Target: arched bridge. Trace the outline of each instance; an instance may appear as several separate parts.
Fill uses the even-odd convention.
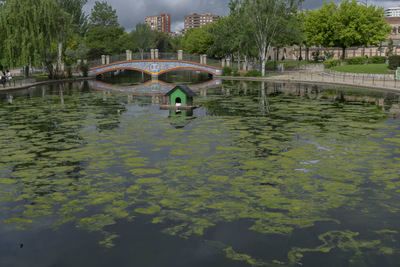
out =
[[[206,64],[202,64],[194,62],[181,60],[172,60],[152,59],[150,60],[131,60],[121,61],[95,67],[89,70],[89,76],[97,76],[105,73],[118,71],[121,70],[133,70],[146,73],[150,75],[155,78],[164,73],[180,70],[189,70],[205,72],[210,74],[216,76],[222,75],[222,69],[217,67],[211,66]]]

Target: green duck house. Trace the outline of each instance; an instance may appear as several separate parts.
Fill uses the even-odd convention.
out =
[[[193,103],[193,99],[196,95],[188,86],[184,85],[178,85],[167,93],[166,96],[168,99],[168,105],[165,107],[172,108],[194,108]]]

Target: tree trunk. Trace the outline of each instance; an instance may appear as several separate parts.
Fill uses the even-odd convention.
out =
[[[302,57],[302,47],[301,44],[299,48],[300,56],[299,55],[298,59],[300,62],[303,58]]]
[[[238,60],[237,58],[238,64],[238,71],[240,71],[241,67],[240,68],[241,64],[241,59],[239,51],[238,54]]]
[[[346,58],[346,47],[342,47],[342,60],[345,60]]]
[[[306,53],[305,57],[306,61],[309,61],[309,48],[310,47],[306,46]]]
[[[261,66],[262,64],[261,69],[261,73],[263,77],[265,77],[266,71],[266,62],[267,64],[266,59],[264,55],[264,58],[261,59]]]
[[[57,58],[56,73],[57,78],[61,78],[63,74],[62,63],[63,65],[62,58],[62,54],[63,46],[62,42],[59,42],[58,45],[58,54]]]
[[[259,52],[259,56],[261,64],[261,71],[262,77],[264,77],[266,73],[266,69],[267,55],[267,46],[265,43],[265,46],[260,49]]]

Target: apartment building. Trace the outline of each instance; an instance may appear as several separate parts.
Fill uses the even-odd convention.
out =
[[[152,30],[161,32],[170,33],[171,31],[171,17],[169,14],[163,13],[157,16],[149,16],[145,18],[145,23],[150,26],[150,27]]]

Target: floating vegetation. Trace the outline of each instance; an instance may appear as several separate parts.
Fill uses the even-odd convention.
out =
[[[382,256],[392,260],[399,259],[399,238],[400,186],[399,121],[388,119],[388,109],[398,98],[373,92],[369,96],[359,91],[333,89],[321,90],[315,87],[301,86],[267,85],[264,93],[258,83],[225,82],[222,86],[208,91],[206,96],[195,100],[204,107],[185,129],[177,129],[168,122],[168,112],[130,100],[123,94],[72,91],[64,94],[62,104],[58,94],[31,98],[15,97],[12,105],[0,102],[0,223],[27,230],[46,218],[53,218],[51,226],[56,228],[68,223],[90,232],[102,233],[101,246],[112,250],[119,235],[117,224],[119,220],[130,221],[135,228],[135,217],[141,216],[163,228],[164,233],[185,238],[202,237],[222,224],[246,221],[246,227],[230,234],[241,236],[247,233],[274,240],[292,239],[279,249],[287,254],[286,259],[269,255],[236,252],[233,244],[225,243],[221,249],[230,260],[246,263],[250,266],[282,266],[301,263],[315,253],[322,255],[337,253],[348,258],[351,267]],[[310,238],[320,243],[312,247],[299,239],[304,231],[310,231]],[[385,97],[385,107],[377,107],[378,100]]]

